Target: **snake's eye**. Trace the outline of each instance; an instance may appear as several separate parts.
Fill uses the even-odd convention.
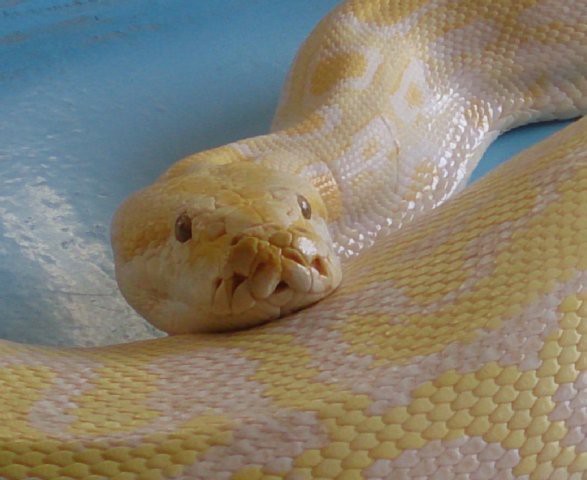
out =
[[[300,207],[303,217],[310,220],[312,212],[310,202],[303,196],[298,194],[297,199],[298,203]]]
[[[178,241],[182,243],[186,242],[192,238],[192,220],[186,213],[182,213],[177,219],[175,223],[175,236]]]

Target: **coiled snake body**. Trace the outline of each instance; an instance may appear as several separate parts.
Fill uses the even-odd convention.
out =
[[[236,333],[188,335],[95,349],[57,349],[0,342],[0,478],[237,479],[580,479],[587,475],[587,120],[580,120],[458,194],[485,148],[501,131],[532,121],[579,116],[587,110],[587,3],[583,0],[349,0],[319,24],[298,55],[275,120],[274,133],[187,158],[171,168],[148,192],[156,196],[151,209],[139,202],[131,217],[118,217],[117,255],[127,262],[151,249],[163,248],[171,257],[192,234],[179,209],[170,220],[159,215],[173,189],[205,163],[274,170],[290,176],[328,224],[334,250],[344,259],[342,285],[318,304],[283,319]],[[169,331],[182,331],[182,322],[162,317]],[[152,237],[141,236],[136,225],[154,225]],[[307,224],[294,224],[300,236],[313,234]],[[151,263],[143,272],[160,269]],[[336,266],[322,264],[325,273]]]

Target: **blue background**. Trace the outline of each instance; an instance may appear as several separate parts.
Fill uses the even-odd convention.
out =
[[[267,132],[283,81],[297,48],[316,22],[338,2],[333,0],[179,0],[172,1],[134,0],[103,1],[95,0],[0,0],[0,338],[38,343],[92,345],[151,337],[156,333],[127,307],[114,284],[109,239],[109,222],[116,207],[127,194],[151,182],[170,164],[187,154],[241,138]],[[474,174],[474,179],[508,157],[561,127],[562,123],[523,128],[500,138],[491,148]]]

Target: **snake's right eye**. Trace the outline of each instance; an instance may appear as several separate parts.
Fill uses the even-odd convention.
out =
[[[186,213],[182,213],[177,219],[175,223],[175,236],[178,241],[182,243],[186,242],[192,238],[192,220]]]
[[[297,198],[298,204],[301,210],[302,214],[304,218],[309,219],[311,218],[312,214],[311,206],[308,200],[302,195],[298,195]]]

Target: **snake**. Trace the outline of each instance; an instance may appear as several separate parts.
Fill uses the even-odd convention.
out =
[[[587,475],[587,118],[578,120],[467,186],[471,173],[488,146],[504,131],[532,122],[581,117],[587,110],[587,2],[583,0],[346,0],[321,21],[296,55],[270,133],[192,155],[172,165],[159,179],[124,202],[114,217],[112,235],[117,279],[129,303],[169,337],[94,348],[59,348],[0,341],[0,479],[231,479],[235,480],[368,479],[584,479]]]

